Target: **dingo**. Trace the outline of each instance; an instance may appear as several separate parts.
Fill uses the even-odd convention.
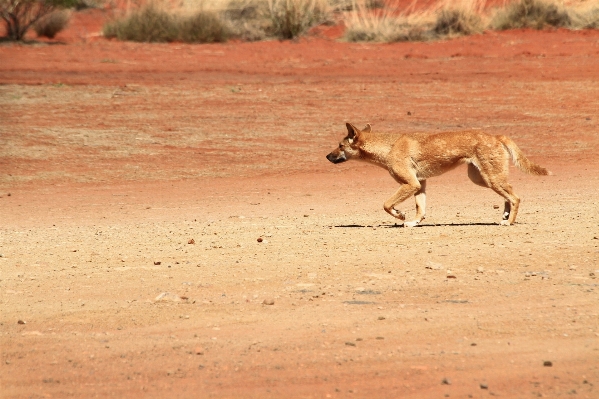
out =
[[[403,221],[406,227],[415,227],[425,218],[426,194],[426,179],[443,174],[463,163],[468,163],[468,176],[475,184],[490,188],[506,200],[501,225],[510,225],[515,222],[520,201],[507,180],[510,156],[517,168],[534,175],[551,175],[548,170],[528,160],[514,142],[506,136],[494,136],[479,132],[468,131],[431,134],[416,133],[408,134],[372,133],[370,124],[361,130],[347,122],[348,135],[342,140],[337,148],[326,156],[331,163],[339,163],[352,159],[367,161],[385,168],[400,185],[396,193],[384,203],[384,210],[394,217]],[[404,213],[395,209],[398,205],[412,195],[416,198],[416,220],[406,222]]]

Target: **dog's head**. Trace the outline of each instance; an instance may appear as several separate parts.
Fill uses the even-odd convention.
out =
[[[336,164],[346,161],[353,158],[356,159],[360,158],[360,145],[363,132],[370,132],[372,127],[368,123],[364,129],[360,130],[350,123],[346,123],[346,125],[348,132],[347,136],[340,142],[338,147],[326,156],[329,161]]]

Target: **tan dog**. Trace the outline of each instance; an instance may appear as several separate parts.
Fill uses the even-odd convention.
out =
[[[506,136],[494,136],[479,132],[466,131],[431,134],[416,133],[412,134],[401,134],[373,133],[369,124],[361,131],[353,125],[347,122],[348,135],[341,141],[338,148],[327,155],[327,159],[333,163],[339,163],[352,159],[357,159],[373,163],[387,169],[393,178],[401,185],[397,192],[384,203],[384,210],[396,218],[404,221],[406,216],[395,208],[410,196],[415,196],[416,208],[416,219],[409,222],[403,222],[405,227],[415,227],[425,218],[426,194],[426,179],[440,175],[464,163],[468,164],[468,176],[475,184],[490,188],[505,199],[505,204],[502,225],[510,225],[515,222],[520,201],[507,180],[509,171],[509,159],[511,158],[516,166],[523,171],[535,175],[547,175],[551,174],[548,170],[528,160],[514,142]]]

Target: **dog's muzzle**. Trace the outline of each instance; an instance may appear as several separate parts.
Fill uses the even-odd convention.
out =
[[[335,164],[343,162],[347,160],[345,153],[342,152],[337,155],[336,155],[332,153],[328,154],[326,157],[329,161]]]

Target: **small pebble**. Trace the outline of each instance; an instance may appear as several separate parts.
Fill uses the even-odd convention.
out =
[[[356,345],[355,343],[351,342],[345,342],[346,347],[347,346],[351,346],[355,347]]]
[[[500,208],[499,205],[495,204],[496,205],[493,205],[494,210],[495,209],[499,209]]]
[[[18,320],[18,322],[17,323],[22,325],[25,324],[26,324],[26,322],[22,320]]]
[[[161,262],[159,261],[154,261],[154,263],[153,261],[154,265],[161,265]]]
[[[188,243],[189,244],[195,244],[195,240],[193,238],[189,240]]]
[[[156,302],[180,302],[181,298],[176,294],[171,293],[167,292],[164,292],[160,294],[153,300]]]
[[[262,241],[263,243],[263,238],[261,237],[260,236],[257,240],[257,242],[261,243]]]
[[[378,320],[384,320],[387,319],[383,316],[380,316],[379,315]]]
[[[265,305],[274,305],[274,303],[275,303],[273,299],[269,298],[265,299],[264,299],[262,303]]]
[[[480,383],[480,389],[488,389],[488,384],[484,383]]]
[[[443,378],[442,383],[444,385],[451,385],[451,380],[448,378]]]
[[[543,364],[544,367],[552,367],[552,362],[550,361],[544,361]]]

